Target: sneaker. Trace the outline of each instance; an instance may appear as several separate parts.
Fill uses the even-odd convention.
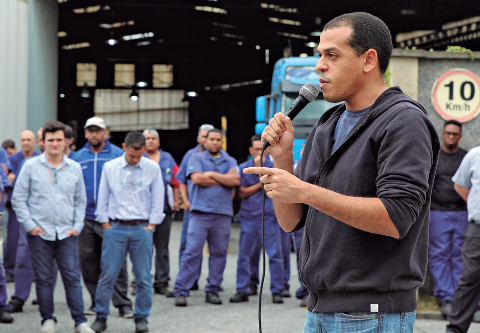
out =
[[[15,320],[14,319],[8,311],[0,311],[0,323],[11,323]]]
[[[308,296],[305,297],[301,300],[300,307],[306,308],[307,306],[307,300]]]
[[[275,304],[279,304],[283,303],[283,299],[281,295],[282,294],[277,293],[273,293],[272,296],[272,302]]]
[[[135,332],[138,333],[145,332],[149,332],[148,326],[146,320],[142,318],[135,318],[135,323],[136,327]]]
[[[173,292],[169,290],[168,289],[167,287],[164,286],[155,288],[154,289],[155,294],[165,295],[168,298],[173,298],[174,296]]]
[[[84,314],[87,315],[96,315],[95,308],[95,304],[92,304],[88,309],[84,310]]]
[[[119,308],[119,313],[120,317],[127,318],[133,318],[133,311],[131,307],[127,305],[128,306],[123,306]]]
[[[55,333],[55,326],[56,322],[52,319],[49,319],[45,320],[42,326],[40,333]]]
[[[24,302],[19,299],[15,298],[12,298],[8,303],[11,307],[10,313],[14,313],[23,312],[23,308]]]
[[[211,292],[207,292],[206,295],[205,302],[208,303],[216,305],[218,305],[222,304],[222,302],[217,293],[210,291]]]
[[[452,308],[452,302],[449,300],[445,300],[443,301],[442,301],[440,306],[441,308],[441,312],[445,319],[447,316],[450,312]]]
[[[107,329],[107,319],[103,317],[99,317],[97,316],[95,320],[91,326],[90,326],[92,330],[93,330],[97,333],[100,333]]]
[[[176,295],[175,298],[175,306],[184,307],[188,306],[187,305],[186,297],[183,295]]]
[[[87,323],[82,323],[75,328],[75,332],[78,333],[95,333],[95,331],[91,328],[90,327]]]
[[[282,298],[287,298],[291,297],[291,295],[289,289],[285,288],[281,294]]]
[[[229,301],[232,303],[248,302],[249,300],[248,294],[244,292],[238,292],[240,293],[236,293]]]
[[[257,295],[257,286],[255,284],[251,284],[250,287],[249,291],[247,293],[248,296],[252,296]]]

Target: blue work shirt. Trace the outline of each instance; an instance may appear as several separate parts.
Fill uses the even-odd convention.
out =
[[[18,220],[28,232],[38,226],[47,234],[39,236],[45,240],[52,241],[65,239],[67,234],[71,229],[75,229],[80,235],[84,225],[86,198],[83,176],[80,165],[64,155],[62,163],[52,171],[45,154],[27,159],[23,165],[17,178],[11,201]]]
[[[187,177],[188,165],[188,163],[191,157],[194,153],[198,153],[201,146],[198,144],[197,146],[187,151],[187,152],[184,156],[180,164],[179,169],[175,177],[180,183],[188,185],[187,186],[187,193],[191,193],[194,184],[193,183],[190,178]]]
[[[251,195],[247,197],[242,199],[241,207],[239,212],[240,216],[249,219],[256,219],[261,218],[262,214],[262,190],[260,190]],[[259,175],[255,174],[244,174],[243,169],[250,167],[254,167],[254,161],[250,160],[243,163],[239,165],[240,173],[240,186],[249,187],[259,183]],[[267,196],[265,198],[265,217],[276,217],[274,210],[272,199]],[[268,157],[265,160],[264,167],[272,168],[273,164]]]
[[[164,195],[164,212],[168,213],[171,212],[171,208],[168,202],[168,196],[167,185],[171,185],[173,187],[178,187],[178,183],[177,179],[173,177],[174,171],[178,167],[174,159],[170,153],[166,152],[159,148],[160,154],[160,158],[159,162],[158,162],[162,173],[162,177],[164,185],[165,194]],[[148,155],[144,152],[144,156],[148,158]]]
[[[92,150],[89,142],[87,142],[83,148],[77,151],[74,155],[73,160],[79,163],[81,166],[84,178],[87,197],[86,219],[95,220],[96,218],[95,214],[100,180],[104,164],[105,163],[123,155],[124,153],[123,149],[109,142],[109,140],[105,140],[105,146],[100,151],[96,153]]]
[[[191,205],[191,211],[200,211],[200,212],[221,214],[231,216],[233,216],[232,193],[232,187],[227,187],[222,185],[218,185],[207,187],[193,184],[193,189],[189,194]],[[202,152],[193,154],[188,162],[187,177],[196,172],[214,171],[225,175],[230,169],[234,168],[238,171],[238,166],[236,160],[221,150],[220,158],[216,163],[207,150]]]
[[[151,160],[142,156],[139,162],[134,166],[129,165],[126,160],[124,155],[105,163],[102,173],[98,195],[97,209],[95,213],[98,222],[105,223],[115,219],[126,220],[147,220],[151,224],[160,224],[163,220],[165,216],[163,212],[164,201],[164,186],[159,165]]]
[[[22,151],[20,151],[18,152],[13,154],[9,156],[9,160],[11,164],[11,173],[17,175],[18,175],[20,166],[23,160],[25,160],[25,157]],[[32,156],[32,157],[41,155],[41,154],[35,151],[34,152]]]
[[[8,153],[6,151],[3,147],[0,147],[0,164],[4,164],[6,165],[8,170],[12,170],[12,167],[8,157]]]

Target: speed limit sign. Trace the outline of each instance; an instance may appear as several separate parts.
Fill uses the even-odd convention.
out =
[[[480,113],[480,80],[474,72],[464,69],[451,69],[440,76],[433,85],[431,96],[432,103],[437,113],[443,118],[447,120],[456,120],[463,123],[473,119]]]

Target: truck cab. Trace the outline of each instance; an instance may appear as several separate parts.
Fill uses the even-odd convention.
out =
[[[255,134],[261,134],[271,118],[278,112],[285,113],[293,102],[297,97],[302,86],[308,82],[318,86],[319,72],[316,71],[315,66],[318,61],[319,57],[292,57],[288,58],[282,58],[275,63],[272,79],[271,94],[258,97],[256,101],[256,119],[257,123],[255,129]],[[325,111],[336,105],[323,99],[323,94],[320,92],[317,99],[307,105],[292,122],[295,129],[293,150],[294,154],[293,158],[296,164],[300,158],[300,151],[309,133],[313,126]]]

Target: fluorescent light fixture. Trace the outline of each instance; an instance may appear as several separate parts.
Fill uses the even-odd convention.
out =
[[[99,27],[107,29],[117,28],[127,26],[131,26],[135,24],[133,20],[129,20],[131,21],[127,21],[112,23],[113,24],[105,23],[99,24]]]
[[[300,26],[302,25],[301,22],[287,19],[283,19],[275,17],[269,17],[269,21],[271,22],[283,24],[289,25]]]
[[[310,36],[319,37],[321,35],[322,31],[314,31],[310,33]]]
[[[84,43],[71,44],[62,46],[62,49],[67,50],[77,49],[82,48],[90,47],[90,43],[86,42],[82,42]]]
[[[124,39],[126,41],[140,39],[154,37],[154,33],[152,32],[147,32],[143,33],[139,33],[137,34],[127,35],[123,36],[122,39]]]
[[[148,85],[147,82],[141,81],[139,82],[138,82],[135,84],[139,87],[146,87]]]
[[[57,37],[63,37],[67,36],[67,33],[63,31],[59,31],[57,35],[59,36]]]
[[[402,9],[401,12],[402,15],[415,15],[416,13],[417,12],[413,9]]]
[[[279,33],[277,34],[282,36],[294,38],[307,40],[308,38],[307,36],[295,34],[288,33],[282,32],[277,32]]]
[[[107,42],[107,44],[108,44],[112,46],[118,43],[118,40],[113,39],[109,39]]]
[[[187,96],[190,97],[196,97],[198,94],[194,91],[189,91],[188,93],[187,91]]]
[[[220,23],[214,22],[212,22],[212,25],[220,27],[228,28],[231,29],[236,28],[236,26],[227,24]]]
[[[107,11],[105,10],[110,10],[110,8],[107,4],[107,6],[95,5],[97,6],[91,6],[84,8],[79,8],[73,9],[73,12],[77,14],[92,13],[98,12],[98,11],[102,10]]]
[[[205,6],[195,6],[195,10],[209,12],[221,14],[227,14],[228,12],[224,9],[215,7]]]
[[[149,41],[143,41],[145,42],[141,42],[137,43],[137,46],[144,46],[149,45],[152,43]]]
[[[264,9],[273,9],[274,11],[288,13],[298,13],[298,9],[296,8],[284,8],[278,5],[273,4],[261,3],[260,6]]]
[[[226,37],[240,39],[245,39],[245,37],[243,36],[226,33],[221,34]]]

